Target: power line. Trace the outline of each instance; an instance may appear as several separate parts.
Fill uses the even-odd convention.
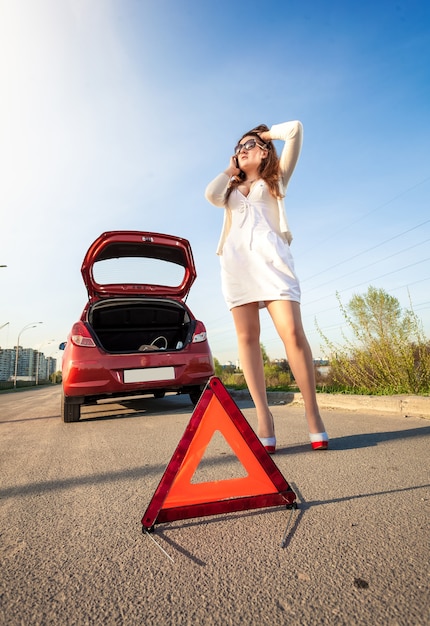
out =
[[[401,192],[389,200],[379,205],[365,214],[355,220],[350,222],[340,229],[335,232],[330,234],[326,239],[321,241],[320,244],[322,244],[336,236],[340,233],[344,231],[366,218],[370,215],[378,211],[416,188],[429,181],[430,177],[428,177],[415,184]]]
[[[341,290],[336,290],[337,293],[343,293],[350,290],[365,284],[369,285],[373,283],[372,282],[401,271],[430,260],[429,258],[417,262],[404,267],[398,268],[392,271],[367,280],[357,284],[345,288]],[[430,277],[428,276],[424,278],[402,286],[393,288],[392,291],[400,288],[404,288],[415,284],[429,279]],[[308,302],[306,302],[306,306],[319,302],[332,296],[330,294]]]
[[[430,238],[429,238],[417,244],[415,244],[404,249],[387,256],[383,258],[373,262],[347,273],[337,277],[336,278],[337,281],[341,279],[349,276],[359,271],[363,271],[365,269],[369,267],[374,266],[378,263],[381,263],[389,259],[399,255],[412,249],[414,249],[421,245],[430,241]],[[318,284],[318,289],[328,284],[333,284],[333,278],[331,280]]]
[[[356,254],[337,263],[311,276],[301,280],[302,283],[306,281],[316,277],[350,261],[375,249],[408,233],[413,231],[430,222],[430,219],[421,223],[388,239],[387,239],[380,243]]]

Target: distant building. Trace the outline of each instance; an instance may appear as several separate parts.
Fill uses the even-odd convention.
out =
[[[15,350],[9,349],[0,349],[0,381],[5,381],[9,380],[11,375],[13,376],[14,372],[15,356]]]
[[[36,382],[48,380],[51,375],[56,372],[57,360],[51,357],[46,357],[43,353],[31,348],[23,348],[19,345],[17,354],[16,346],[12,349],[0,349],[0,381],[4,381],[13,380],[15,375],[15,366],[17,363],[17,379],[26,380],[32,380]]]

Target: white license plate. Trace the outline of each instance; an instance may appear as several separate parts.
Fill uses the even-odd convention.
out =
[[[157,368],[149,368],[128,370],[124,370],[124,383],[139,382],[153,382],[165,380],[174,380],[175,376],[174,367],[161,367]]]

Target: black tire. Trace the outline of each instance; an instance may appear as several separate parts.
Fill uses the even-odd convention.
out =
[[[161,399],[165,397],[165,391],[156,391],[158,392],[154,392],[154,398],[159,399]]]
[[[61,407],[61,414],[64,422],[67,423],[75,422],[79,421],[81,412],[81,408],[80,404],[75,404],[70,402],[69,399],[62,394]]]
[[[191,391],[189,393],[190,398],[193,405],[196,406],[202,394],[202,391],[199,386]]]

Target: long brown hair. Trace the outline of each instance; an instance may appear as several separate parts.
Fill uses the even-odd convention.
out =
[[[260,137],[261,133],[270,130],[265,124],[262,124],[243,134],[238,143],[245,137],[255,137],[259,143],[264,145],[268,152],[267,157],[262,160],[259,169],[259,175],[267,184],[271,193],[275,198],[279,198],[283,197],[279,187],[279,159],[272,141],[263,141]],[[226,204],[232,191],[241,184],[244,179],[242,171],[239,175],[232,178],[226,192],[225,199]]]

